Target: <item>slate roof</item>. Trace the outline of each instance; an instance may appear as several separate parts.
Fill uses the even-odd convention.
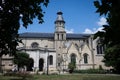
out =
[[[54,33],[31,33],[27,32],[29,33],[23,33],[19,34],[19,37],[22,38],[45,38],[54,39]],[[83,39],[88,37],[92,34],[79,34],[67,33],[66,36],[67,39]]]
[[[78,39],[87,38],[91,35],[89,34],[76,34],[68,33],[70,34],[66,34],[66,38],[69,39]]]
[[[20,36],[18,37],[23,38],[54,38],[54,34],[52,33],[22,33],[18,35]]]

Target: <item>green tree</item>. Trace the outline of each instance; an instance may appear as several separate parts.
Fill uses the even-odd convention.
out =
[[[74,62],[70,62],[68,65],[69,72],[72,73],[76,67],[76,63]]]
[[[1,57],[4,53],[5,54],[15,55],[16,49],[16,47],[21,40],[17,38],[19,37],[18,31],[20,27],[20,22],[22,22],[22,24],[26,29],[28,25],[33,23],[33,19],[36,18],[39,20],[39,23],[43,23],[43,19],[44,13],[42,9],[43,5],[44,6],[48,7],[47,6],[49,2],[49,0],[0,0],[0,66],[1,64]],[[0,68],[1,70],[1,65]]]
[[[14,63],[18,65],[18,68],[23,68],[24,66],[28,66],[30,64],[29,59],[30,61],[29,54],[22,52],[17,52],[15,56],[13,62],[14,60]]]
[[[96,6],[97,10],[96,12],[101,14],[99,15],[105,15],[107,20],[108,25],[103,25],[104,29],[103,30],[105,31],[101,32],[100,31],[95,34],[95,37],[99,37],[98,36],[103,39],[103,42],[101,42],[107,46],[105,53],[104,60],[103,60],[107,66],[111,66],[115,69],[117,73],[120,73],[120,68],[119,70],[120,62],[120,34],[119,36],[120,28],[120,21],[119,23],[120,15],[120,0],[98,0],[94,1],[94,3],[95,7]]]
[[[22,41],[18,39],[19,35],[18,36],[18,31],[20,27],[20,21],[24,27],[27,28],[28,25],[33,23],[33,19],[36,18],[39,20],[39,23],[43,23],[43,18],[44,14],[43,9],[42,11],[43,6],[47,6],[49,2],[49,0],[0,0],[0,56],[2,56],[4,54],[10,54],[14,55],[16,51],[16,46],[19,44],[17,43]]]
[[[104,57],[105,58],[104,61],[105,62],[107,66],[111,66],[114,67],[115,71],[118,73],[120,73],[120,45],[114,45],[114,46],[107,48],[105,52],[106,53]]]

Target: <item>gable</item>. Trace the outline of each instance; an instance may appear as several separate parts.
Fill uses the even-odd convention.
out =
[[[82,49],[82,53],[91,53],[90,49],[87,44],[84,44],[84,45]]]
[[[74,43],[71,43],[69,47],[68,48],[68,53],[78,53],[79,52]]]

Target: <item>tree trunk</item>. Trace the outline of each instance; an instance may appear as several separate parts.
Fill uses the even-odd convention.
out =
[[[2,57],[0,55],[0,72],[2,72]]]

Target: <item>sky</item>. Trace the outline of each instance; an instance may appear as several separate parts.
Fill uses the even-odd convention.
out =
[[[98,9],[96,9],[93,2],[95,0],[49,0],[50,2],[47,7],[46,9],[44,6],[43,11],[45,11],[44,17],[43,20],[44,18],[44,23],[40,24],[39,25],[37,19],[34,19],[34,21],[32,25],[29,25],[27,29],[25,28],[21,25],[20,30],[19,28],[19,33],[29,32],[33,32],[48,33],[54,33],[55,29],[55,26],[54,21],[56,20],[57,16],[56,12],[61,11],[63,12],[63,16],[65,23],[66,21],[65,25],[65,29],[67,33],[85,33],[89,34],[97,32],[98,30],[102,30],[102,25],[107,24],[106,21],[105,17],[101,16],[100,17],[98,12],[97,14],[96,11]]]

